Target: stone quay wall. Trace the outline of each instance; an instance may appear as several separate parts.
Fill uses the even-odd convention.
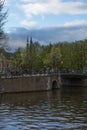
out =
[[[25,92],[36,91],[40,91],[51,90],[54,84],[53,85],[54,81],[56,84],[56,88],[59,88],[60,86],[60,77],[57,75],[38,75],[34,76],[17,77],[5,78],[1,78],[0,81],[0,93],[4,93],[17,92]]]

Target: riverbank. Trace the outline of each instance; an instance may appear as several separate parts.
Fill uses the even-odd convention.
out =
[[[6,78],[1,78],[0,81],[0,91],[1,93],[16,92],[23,92],[38,91],[44,91],[51,90],[53,88],[60,88],[60,81],[61,83],[60,76],[58,74],[54,74],[48,75],[50,74],[46,75],[48,74],[44,75],[40,75],[28,76],[23,77],[25,76],[12,77]]]
[[[82,74],[74,74],[68,73],[70,74],[66,73],[65,75],[65,73],[61,75],[60,73],[53,73],[51,74],[41,74],[33,75],[17,76],[9,77],[5,78],[5,77],[0,78],[0,93],[11,93],[24,92],[39,91],[46,91],[51,90],[55,88],[59,88],[64,86],[64,87],[68,86],[75,87],[87,87],[87,76]]]

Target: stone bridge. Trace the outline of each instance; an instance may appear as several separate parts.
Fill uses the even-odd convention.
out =
[[[8,93],[23,92],[38,91],[44,91],[51,90],[57,88],[59,88],[63,86],[75,86],[73,87],[82,86],[87,86],[87,74],[75,73],[52,73],[50,74],[40,74],[34,75],[18,76],[6,78],[0,78],[0,93]]]
[[[75,86],[73,87],[80,86],[78,87],[83,86],[87,86],[87,74],[85,73],[61,73],[61,86]]]
[[[5,78],[0,78],[0,93],[5,93],[20,92],[24,92],[37,91],[41,91],[50,90],[56,88],[60,88],[61,83],[61,79],[59,74],[37,74],[39,75],[35,75],[29,76],[30,75],[26,76],[20,76]]]

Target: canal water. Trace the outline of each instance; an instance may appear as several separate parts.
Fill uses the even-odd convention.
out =
[[[41,92],[34,92],[26,93],[8,94],[0,94],[0,130],[87,130],[87,88],[85,87],[81,88],[83,87],[65,87],[67,88],[58,89],[51,91],[45,92],[47,91]]]

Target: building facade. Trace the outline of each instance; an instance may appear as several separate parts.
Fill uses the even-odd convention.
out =
[[[3,54],[4,53],[0,53],[0,75],[4,75],[8,72],[6,71],[10,71],[11,69],[11,65],[10,60],[7,59]]]

